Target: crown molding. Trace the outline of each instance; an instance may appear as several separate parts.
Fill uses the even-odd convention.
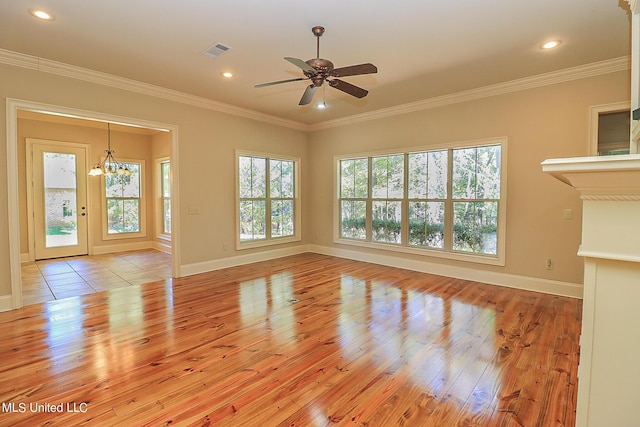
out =
[[[146,95],[180,103],[256,120],[303,131],[308,131],[308,125],[261,113],[235,106],[145,83],[71,65],[7,50],[0,49],[0,64],[5,64],[53,74]]]
[[[621,71],[630,70],[630,57],[626,56],[505,82],[391,107],[310,125],[265,114],[227,104],[149,84],[83,68],[7,50],[0,49],[0,63],[58,75],[142,94],[180,103],[234,115],[306,132],[327,129],[420,111],[524,90]]]
[[[625,56],[612,59],[537,75],[473,89],[431,98],[397,106],[391,107],[334,120],[324,122],[310,126],[312,131],[326,129],[356,123],[415,112],[499,95],[551,85],[630,69],[630,56]]]
[[[639,8],[638,7],[639,5],[637,0],[625,0],[625,2],[629,4],[630,9],[633,13],[637,13],[640,12]]]

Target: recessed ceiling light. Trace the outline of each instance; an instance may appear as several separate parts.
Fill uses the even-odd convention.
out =
[[[549,40],[551,41],[544,42],[541,46],[542,49],[552,49],[557,47],[561,45],[563,41],[559,40]]]
[[[230,78],[233,77],[233,73],[229,72],[224,72],[223,71],[222,76],[226,78]]]
[[[55,20],[55,18],[52,14],[41,9],[29,9],[29,13],[33,16],[38,19],[47,21],[51,21]]]
[[[318,109],[326,109],[326,105],[324,101],[322,102],[317,104],[316,107]]]

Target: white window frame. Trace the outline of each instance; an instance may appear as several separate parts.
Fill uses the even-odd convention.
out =
[[[236,249],[240,250],[296,242],[301,240],[301,214],[300,179],[301,159],[298,157],[277,154],[252,151],[236,150],[235,155],[235,216],[236,222],[235,227],[236,245]],[[239,190],[240,186],[239,181],[239,159],[244,156],[280,160],[292,161],[294,165],[294,232],[292,236],[281,236],[272,237],[268,217],[266,227],[266,236],[264,239],[248,241],[241,241],[240,236],[240,197]]]
[[[334,156],[334,179],[333,186],[334,190],[333,217],[333,239],[334,243],[366,248],[463,261],[483,264],[505,266],[506,223],[507,191],[507,151],[508,141],[507,137],[497,137],[477,140],[456,142],[441,144],[362,153],[354,153]],[[370,205],[371,199],[370,189],[367,201],[367,238],[363,240],[350,239],[341,237],[340,228],[340,169],[339,165],[341,160],[357,158],[369,158],[379,156],[398,154],[406,154],[423,151],[444,150],[478,147],[497,144],[501,145],[500,197],[498,204],[497,249],[495,254],[480,254],[455,251],[449,248],[439,249],[409,246],[406,240],[408,225],[407,197],[403,199],[404,206],[402,220],[402,224],[404,240],[402,244],[395,244],[376,242],[371,242],[370,217]],[[452,233],[453,215],[453,210],[450,206],[446,211],[450,213],[449,217],[445,217],[445,233]],[[449,187],[452,173],[452,159],[449,159]],[[446,203],[451,204],[455,201],[449,191]],[[405,196],[406,194],[406,182],[405,178]]]
[[[162,165],[168,163],[171,175],[171,162],[170,157],[163,157],[155,160],[156,164],[156,177],[155,194],[157,213],[155,216],[156,236],[157,239],[171,241],[171,233],[164,232],[164,200],[171,200],[171,197],[167,198],[163,197]],[[170,187],[169,191],[171,195],[173,190]]]
[[[106,194],[106,186],[105,175],[101,176],[101,197],[103,206],[102,207],[102,236],[103,240],[114,240],[136,238],[146,237],[146,223],[145,170],[145,161],[137,159],[118,159],[119,162],[124,163],[136,163],[140,165],[140,191],[139,204],[140,230],[137,232],[130,232],[109,234],[108,229],[108,214],[107,212],[108,206]]]

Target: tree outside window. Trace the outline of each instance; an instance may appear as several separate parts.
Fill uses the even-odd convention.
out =
[[[453,250],[487,254],[497,254],[498,205],[500,197],[500,146],[494,146],[474,147],[453,150],[453,213],[454,217]]]
[[[422,249],[442,253],[478,255],[495,258],[499,252],[500,238],[500,211],[505,202],[502,196],[502,143],[494,143],[486,145],[462,146],[452,145],[446,148],[362,157],[338,159],[338,238],[345,242],[352,240],[373,244],[391,244],[407,250]]]
[[[160,162],[161,203],[162,225],[162,230],[163,234],[171,234],[171,196],[170,173],[170,163],[168,160]]]
[[[106,207],[107,211],[107,234],[137,233],[141,231],[141,214],[140,210],[142,193],[141,180],[141,166],[139,163],[129,162],[123,164],[130,170],[130,175],[109,174],[104,176],[105,182]]]
[[[372,157],[371,163],[372,220],[372,242],[401,243],[401,230],[403,213],[402,204],[404,193],[404,155],[391,155],[390,156]]]
[[[238,191],[239,243],[277,242],[287,238],[297,238],[297,221],[298,213],[296,191],[297,193],[297,160],[255,155],[238,155]]]
[[[408,224],[409,228],[408,237],[409,246],[439,249],[444,249],[445,233],[445,205],[448,193],[447,183],[448,179],[448,152],[443,150],[409,153],[407,157],[408,167]]]
[[[341,216],[340,223],[340,236],[344,238],[363,240],[366,238],[366,210],[368,194],[368,158],[360,158],[358,159],[345,159],[340,162],[340,212]]]

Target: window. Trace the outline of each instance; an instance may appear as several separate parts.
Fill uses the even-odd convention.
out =
[[[448,154],[447,150],[439,150],[425,152],[411,153],[407,155],[408,167],[408,245],[415,247],[444,249],[444,226],[445,202],[447,198]]]
[[[497,229],[498,205],[500,198],[500,146],[495,144],[490,146],[453,149],[453,177],[452,188],[453,210],[453,250],[480,254],[495,255],[497,247]]]
[[[589,155],[596,156],[625,154],[629,154],[631,147],[630,102],[625,102],[591,106],[589,110],[590,112],[590,138]]]
[[[505,181],[502,172],[505,168],[506,140],[480,141],[476,144],[453,144],[437,148],[419,149],[389,154],[343,157],[337,158],[337,188],[338,194],[336,240],[342,243],[373,247],[385,244],[385,249],[504,265]]]
[[[130,170],[130,175],[120,175],[116,174],[104,175],[104,183],[106,207],[106,233],[105,238],[141,237],[145,235],[142,196],[143,198],[142,185],[143,162],[125,162],[124,165]]]
[[[598,118],[598,155],[617,155],[630,153],[630,139],[631,128],[630,121],[631,119],[629,110],[618,112],[608,112],[600,114]]]
[[[170,161],[167,159],[161,159],[159,162],[159,179],[160,187],[159,191],[160,197],[160,220],[158,229],[161,235],[171,235],[171,187],[170,178],[171,174],[170,169]]]
[[[238,221],[238,248],[244,248],[299,240],[299,210],[297,193],[299,160],[282,156],[271,156],[238,152],[237,157]]]

